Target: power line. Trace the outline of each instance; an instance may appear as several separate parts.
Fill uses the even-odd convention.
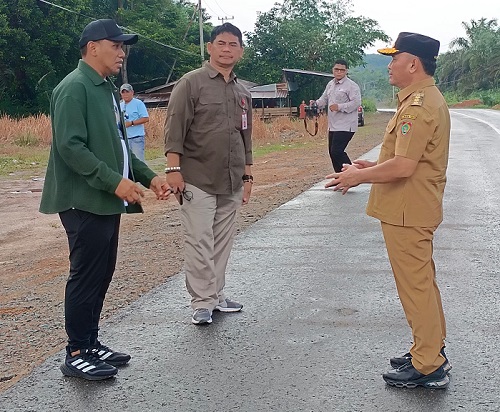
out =
[[[217,12],[211,7],[210,6],[206,0],[205,1],[205,6],[213,12],[217,17],[222,17],[219,15],[221,14]],[[217,6],[222,12],[224,15],[228,15],[230,13],[226,13],[217,2],[216,0],[214,0],[214,1]]]
[[[227,13],[226,13],[218,3],[217,0],[214,0],[214,1],[220,9],[224,14],[229,14]]]
[[[131,28],[123,26],[120,26],[120,28],[130,33],[137,34],[143,38],[161,46],[182,52],[191,55],[197,56],[197,53],[190,52],[158,41],[148,37]],[[97,18],[90,16],[84,14],[64,7],[50,2],[46,0],[36,0],[38,1],[63,10],[81,16],[94,20],[97,20]]]
[[[218,17],[218,20],[221,20],[221,22],[223,25],[225,21],[234,20],[234,16],[229,17],[225,16],[226,17]]]
[[[192,16],[190,20],[189,21],[188,26],[184,35],[183,40],[184,41],[185,40],[187,36],[192,23],[193,23],[195,17],[197,12],[197,8],[195,7],[194,7]],[[165,84],[168,84],[172,75],[174,69],[177,61],[177,57],[176,57],[173,63],[169,74],[166,81],[165,80]]]
[[[214,14],[218,17],[220,17],[218,13],[214,10],[205,2],[205,4],[206,8],[207,8]]]

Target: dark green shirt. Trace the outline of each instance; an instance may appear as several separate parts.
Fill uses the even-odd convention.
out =
[[[183,76],[176,85],[169,100],[165,131],[165,153],[172,152],[181,154],[180,163],[183,180],[210,194],[231,194],[240,189],[243,183],[242,177],[245,173],[245,165],[252,165],[252,143],[251,139],[252,125],[251,94],[238,82],[233,72],[228,83],[223,76],[207,62],[202,68],[190,72]],[[243,115],[248,123],[244,128]]]
[[[57,213],[73,208],[101,215],[119,214],[125,212],[124,202],[114,193],[123,176],[124,157],[114,110],[113,95],[118,92],[110,80],[104,79],[92,68],[81,59],[77,68],[65,77],[53,91],[51,101],[51,116],[53,140],[47,169],[40,207],[41,213]],[[129,178],[141,182],[145,187],[149,187],[151,181],[156,174],[129,151]],[[120,115],[122,123],[124,118]]]

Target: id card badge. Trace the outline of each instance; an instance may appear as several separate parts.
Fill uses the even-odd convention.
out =
[[[248,126],[247,117],[247,112],[245,111],[243,111],[242,116],[241,129],[243,130],[247,130]]]

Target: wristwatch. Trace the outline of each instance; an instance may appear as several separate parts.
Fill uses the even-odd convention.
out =
[[[246,174],[242,176],[242,178],[245,183],[248,182],[252,183],[253,185],[253,177],[252,175],[248,175]]]

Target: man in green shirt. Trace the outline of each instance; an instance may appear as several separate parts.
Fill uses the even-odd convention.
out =
[[[116,264],[120,219],[121,213],[142,211],[140,204],[144,193],[136,181],[153,190],[159,199],[167,199],[170,192],[164,181],[131,153],[128,147],[123,117],[119,108],[118,90],[107,76],[119,74],[125,54],[122,48],[123,44],[134,44],[138,39],[137,35],[124,34],[113,20],[104,19],[91,22],[85,27],[79,42],[82,57],[76,69],[65,77],[54,90],[51,99],[51,115],[53,139],[40,207],[41,213],[58,213],[67,234],[70,252],[70,272],[65,291],[65,326],[68,337],[67,355],[61,369],[64,374],[90,380],[99,380],[113,377],[117,372],[116,366],[125,364],[131,359],[130,355],[114,351],[99,342],[98,337],[99,321],[106,293],[112,278]]]

